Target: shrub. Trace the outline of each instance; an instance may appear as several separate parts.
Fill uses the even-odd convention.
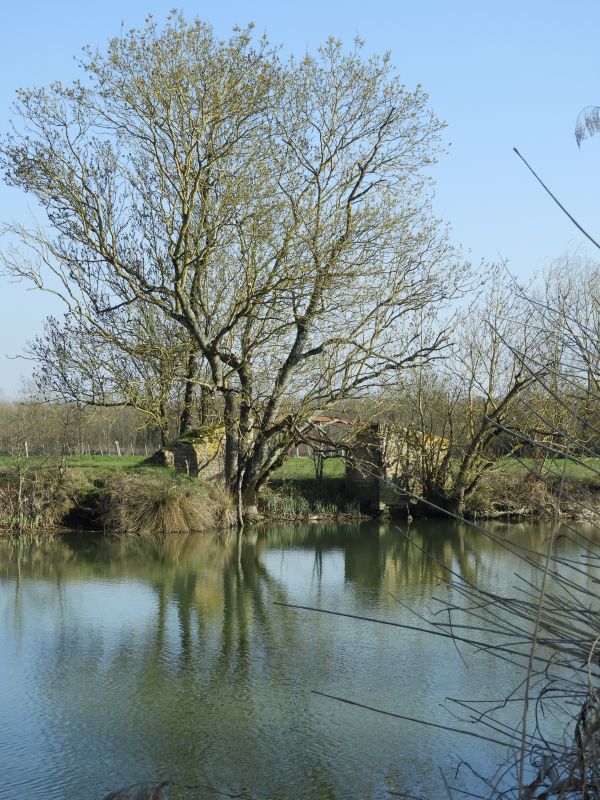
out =
[[[360,516],[359,504],[354,500],[345,498],[343,487],[343,481],[334,479],[327,479],[321,482],[316,482],[312,480],[279,481],[273,481],[262,489],[259,499],[260,511],[268,517],[291,520],[296,519],[303,519],[314,516],[322,518],[331,517],[342,515]]]
[[[103,502],[103,520],[108,529],[137,534],[203,531],[217,527],[224,522],[224,499],[217,500],[215,490],[195,480],[165,471],[150,470],[131,474],[114,475],[107,481]]]
[[[0,528],[15,530],[32,530],[55,527],[60,524],[76,505],[76,499],[86,481],[82,474],[77,471],[67,471],[59,465],[38,465],[32,466],[16,464],[0,469]]]
[[[277,489],[267,487],[263,489],[260,498],[260,509],[268,516],[288,519],[292,519],[309,516],[311,509],[309,501],[296,490],[292,487],[284,487]]]

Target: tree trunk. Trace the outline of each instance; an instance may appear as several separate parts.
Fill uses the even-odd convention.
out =
[[[260,518],[257,503],[257,492],[254,485],[249,487],[240,492],[240,496],[243,516],[243,522],[251,524],[257,522]]]
[[[200,399],[198,413],[199,411],[199,421],[200,425],[206,425],[212,420],[214,421],[213,415],[214,407],[213,399],[214,395],[207,387],[203,386],[200,391]]]
[[[455,492],[448,502],[446,510],[455,515],[462,517],[465,509],[465,492],[464,488],[461,488]]]
[[[160,436],[161,448],[167,447],[168,443],[168,421],[166,405],[162,399],[159,405],[159,432]]]
[[[197,362],[195,352],[191,351],[188,358],[186,373],[186,380],[184,392],[183,409],[180,419],[179,434],[181,436],[191,429],[195,382],[197,371]]]
[[[226,486],[237,496],[239,476],[239,448],[240,444],[239,435],[239,396],[234,390],[228,390],[225,394],[225,408],[224,412],[225,436],[224,474]]]
[[[425,501],[423,512],[426,516],[438,516],[443,517],[450,515],[463,516],[465,508],[465,488],[450,489],[446,489],[437,485],[430,485],[423,488],[423,498]]]

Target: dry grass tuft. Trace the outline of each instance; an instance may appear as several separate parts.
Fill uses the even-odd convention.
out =
[[[212,489],[197,481],[156,470],[114,476],[107,484],[104,502],[104,522],[109,529],[136,534],[154,533],[193,532],[204,531],[222,527],[223,515],[221,504],[214,496]]]
[[[236,509],[235,503],[231,494],[225,486],[213,483],[206,483],[206,489],[208,494],[215,506],[215,512],[217,527],[221,529],[228,529],[233,527],[237,524]]]

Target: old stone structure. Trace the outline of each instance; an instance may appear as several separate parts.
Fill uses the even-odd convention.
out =
[[[409,499],[398,486],[400,477],[399,460],[396,452],[402,449],[400,444],[393,441],[385,427],[378,423],[363,425],[356,425],[352,441],[347,453],[345,473],[345,486],[347,496],[358,501],[362,510],[372,513],[378,513],[388,509],[407,505]]]
[[[188,432],[184,437],[175,441],[171,447],[175,469],[194,477],[200,477],[204,479],[222,479],[224,474],[224,430],[220,428],[204,428]]]
[[[407,510],[412,498],[403,488],[410,484],[410,477],[414,485],[414,475],[421,474],[424,459],[434,452],[445,453],[448,445],[446,440],[417,431],[382,423],[360,423],[356,422],[347,450],[345,476],[345,484],[348,497],[355,498],[364,510],[377,513],[386,510]]]
[[[421,432],[395,426],[385,423],[320,415],[312,417],[305,431],[303,444],[306,449],[306,455],[343,458],[345,465],[345,487],[348,498],[357,501],[364,512],[379,513],[388,510],[407,510],[411,498],[403,489],[407,484],[407,476],[420,472],[420,460],[425,457],[429,439],[432,447],[445,448],[445,440],[425,435]],[[167,464],[195,478],[224,480],[224,466],[225,433],[223,427],[213,428],[208,427],[188,432],[185,436],[175,441],[166,452]]]
[[[157,451],[144,462],[149,465],[170,468],[174,468],[174,455],[171,449],[164,447]]]

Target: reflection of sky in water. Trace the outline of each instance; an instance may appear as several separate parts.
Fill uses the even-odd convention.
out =
[[[456,724],[443,705],[446,697],[502,697],[517,684],[517,673],[507,664],[463,647],[468,669],[451,642],[418,632],[275,606],[273,600],[312,605],[416,625],[416,614],[430,614],[440,608],[434,597],[447,598],[440,572],[392,528],[377,525],[339,531],[332,527],[274,531],[241,548],[204,539],[181,540],[164,551],[151,552],[116,541],[66,540],[34,558],[0,558],[0,769],[3,779],[1,798],[95,798],[118,786],[162,777],[186,782],[207,781],[233,791],[248,789],[260,797],[386,797],[388,788],[435,796],[443,792],[438,767],[450,774],[459,755],[488,773],[500,756],[495,746],[364,711],[314,695],[313,688],[409,716]],[[440,562],[493,586],[510,585],[519,566],[516,558],[480,537],[433,525],[414,529]]]

